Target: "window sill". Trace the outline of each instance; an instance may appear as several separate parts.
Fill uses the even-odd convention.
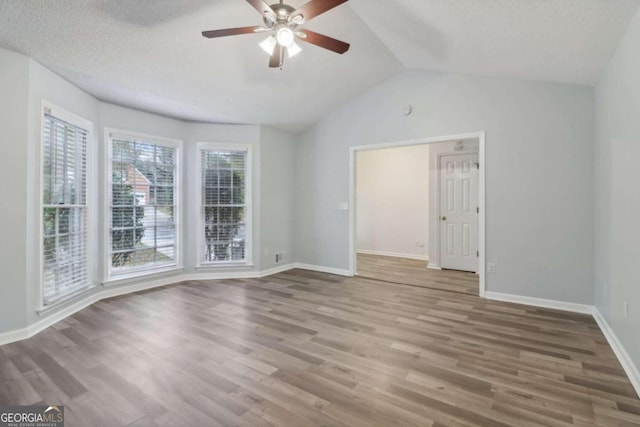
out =
[[[232,269],[245,270],[249,270],[254,268],[254,264],[250,263],[242,262],[227,262],[223,263],[200,264],[195,267],[196,270],[213,270]]]
[[[96,286],[93,284],[73,292],[47,305],[41,305],[36,311],[39,317],[55,311],[59,310],[68,305],[71,305],[87,297]]]
[[[140,279],[154,279],[176,273],[183,272],[185,267],[172,265],[173,266],[154,268],[156,269],[141,270],[119,274],[114,275],[102,282],[102,286],[106,288],[130,283]]]

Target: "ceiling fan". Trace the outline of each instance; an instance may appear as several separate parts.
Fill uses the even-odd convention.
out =
[[[281,1],[277,4],[269,5],[263,0],[246,0],[263,16],[264,26],[254,26],[207,31],[201,32],[204,37],[211,38],[258,33],[270,33],[269,37],[260,43],[260,47],[270,55],[269,68],[279,68],[283,65],[285,49],[289,58],[293,57],[303,49],[296,43],[296,39],[330,50],[339,54],[343,54],[349,50],[350,45],[345,42],[308,30],[298,28],[313,18],[330,10],[344,3],[349,0],[312,0],[297,9],[285,4]]]

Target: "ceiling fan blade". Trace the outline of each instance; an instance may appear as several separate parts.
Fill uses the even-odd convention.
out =
[[[276,16],[275,12],[273,10],[265,1],[261,0],[247,0],[248,3],[252,5],[255,9],[263,15],[266,16]]]
[[[300,40],[313,44],[326,49],[330,50],[339,54],[343,54],[349,50],[350,44],[344,42],[309,30],[300,30],[297,32],[304,34],[304,37],[300,37]]]
[[[219,30],[203,31],[202,34],[205,37],[209,38],[213,38],[229,36],[246,34],[250,34],[254,33],[261,32],[266,29],[264,27],[254,26],[244,27],[224,29]]]
[[[267,30],[267,28],[261,27],[241,27],[237,28],[226,28],[223,30],[219,30],[203,31],[202,34],[205,37],[212,39],[217,37],[238,36],[244,34],[249,34],[260,33]]]
[[[302,14],[304,21],[308,21],[313,18],[330,10],[344,3],[349,0],[311,0],[290,14],[294,18]]]
[[[272,55],[269,62],[269,67],[272,68],[278,68],[282,66],[282,46],[278,43],[275,47]]]

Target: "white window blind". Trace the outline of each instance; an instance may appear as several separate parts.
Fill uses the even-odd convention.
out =
[[[134,138],[112,137],[110,146],[111,150],[111,175],[109,219],[110,229],[110,252],[111,274],[171,265],[176,265],[176,174],[177,148],[146,141],[139,141]]]
[[[201,230],[203,234],[200,263],[205,264],[210,264],[230,262],[247,262],[247,233],[248,209],[247,178],[248,150],[227,150],[211,148],[201,149],[201,180],[202,184],[201,203]]]
[[[87,191],[87,149],[88,131],[59,119],[45,112],[43,119],[43,166],[43,186],[42,197],[43,219],[42,253],[43,267],[43,305],[49,305],[67,296],[90,286],[88,262]]]

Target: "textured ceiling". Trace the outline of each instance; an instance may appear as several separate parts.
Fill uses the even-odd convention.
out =
[[[362,0],[353,0],[349,4],[371,28],[376,28],[379,37],[406,68],[424,69],[490,75],[510,76],[526,79],[591,85],[595,84],[614,51],[640,3],[636,0],[393,0],[393,12],[389,13],[389,2]]]
[[[24,53],[101,99],[189,120],[235,123],[267,124],[292,131],[304,129],[350,98],[405,68],[412,68],[507,76],[530,79],[587,84],[593,84],[600,75],[637,7],[640,0],[397,0],[391,1],[353,0],[309,22],[305,27],[352,43],[351,51],[342,56],[302,43],[304,51],[294,59],[286,61],[283,71],[268,69],[268,57],[257,45],[266,36],[258,34],[208,40],[199,35],[202,30],[261,24],[260,15],[243,0],[0,0],[0,46]],[[299,6],[307,0],[290,0],[291,6]]]

